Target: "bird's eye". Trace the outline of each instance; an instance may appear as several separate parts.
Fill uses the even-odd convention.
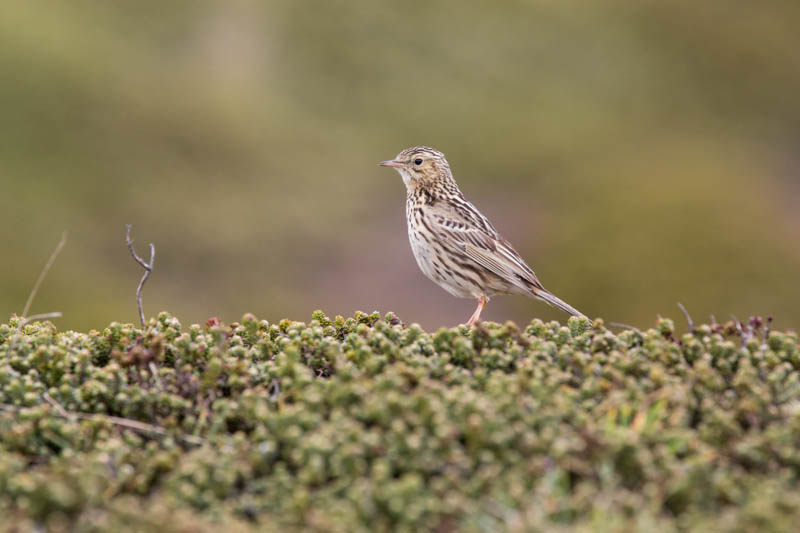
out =
[[[421,158],[418,158],[413,162],[417,165],[421,165],[423,161]]]

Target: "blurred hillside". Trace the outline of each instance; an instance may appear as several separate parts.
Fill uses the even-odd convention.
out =
[[[696,317],[774,314],[778,328],[800,321],[800,154],[800,4],[794,1],[737,4],[726,2],[523,2],[495,3],[249,2],[38,3],[13,0],[0,4],[0,176],[0,317],[21,311],[29,291],[63,229],[70,232],[69,242],[44,284],[31,312],[63,311],[59,329],[100,327],[112,320],[136,320],[134,293],[140,273],[124,246],[124,223],[130,223],[142,254],[148,241],[157,245],[156,270],[145,290],[145,312],[152,316],[163,308],[197,323],[213,315],[234,321],[247,311],[271,320],[308,317],[313,308],[348,315],[355,309],[389,311],[429,329],[466,321],[475,304],[449,296],[419,274],[406,239],[403,184],[396,172],[375,165],[411,145],[426,144],[444,150],[464,191],[529,261],[546,287],[589,315],[632,324],[651,324],[658,313],[675,315],[675,301],[683,302]],[[544,304],[518,297],[500,297],[488,305],[486,320],[567,318]]]

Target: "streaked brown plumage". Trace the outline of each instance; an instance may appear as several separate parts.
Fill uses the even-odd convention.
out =
[[[402,151],[393,160],[383,161],[380,165],[393,167],[400,173],[407,188],[406,211],[410,244],[419,267],[427,277],[455,296],[478,299],[478,306],[468,323],[475,324],[490,297],[500,294],[522,294],[540,299],[574,316],[585,316],[543,288],[533,271],[487,219],[466,199],[457,186],[447,161],[442,153],[429,147],[413,147]]]

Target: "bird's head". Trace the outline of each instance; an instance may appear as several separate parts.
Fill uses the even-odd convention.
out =
[[[407,188],[411,189],[420,186],[436,185],[440,182],[448,182],[453,180],[449,165],[444,155],[439,151],[429,147],[420,146],[406,149],[400,152],[394,159],[381,162],[378,165],[392,167],[400,173]]]

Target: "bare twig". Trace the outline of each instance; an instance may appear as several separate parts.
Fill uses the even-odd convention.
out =
[[[641,331],[637,328],[633,326],[627,324],[615,322],[609,322],[610,327],[611,326],[618,327],[624,329],[631,330],[636,332],[640,332]]]
[[[53,312],[49,313],[45,313],[33,315],[27,317],[23,317],[23,319],[18,325],[18,329],[30,322],[47,319],[54,318],[59,318],[63,315],[59,312]]]
[[[15,334],[9,346],[15,348],[23,329],[26,324],[32,321],[53,318],[57,318],[62,316],[60,312],[52,312],[27,316],[33,301],[43,281],[53,264],[56,258],[66,244],[67,231],[63,232],[60,240],[40,274],[30,293],[17,326]]]
[[[142,277],[137,288],[137,302],[141,325],[144,329],[145,322],[142,303],[142,290],[144,285],[150,276],[152,272],[154,264],[155,249],[152,243],[149,244],[150,254],[149,264],[136,254],[133,246],[133,242],[130,236],[131,226],[130,224],[126,224],[126,244],[132,256],[137,263],[145,269],[145,272]]]
[[[92,420],[105,422],[141,433],[162,436],[168,436],[169,434],[165,428],[136,420],[123,418],[115,416],[96,413],[85,413],[68,411],[49,395],[43,395],[44,399],[53,407],[59,417],[70,419]],[[205,439],[194,435],[179,434],[175,436],[187,443],[195,445],[201,445],[205,443]],[[0,410],[17,413],[21,411],[23,407],[2,403],[0,403]]]
[[[22,317],[22,319],[17,325],[16,332],[10,344],[10,348],[15,348],[20,336],[22,332],[23,327],[28,323],[33,321],[46,319],[53,318],[58,318],[63,315],[59,312],[50,312],[52,313],[47,313],[32,315],[29,317]]]
[[[677,302],[677,305],[684,315],[689,327],[690,333],[694,333],[695,329],[693,321],[686,308],[679,302]]]
[[[75,418],[70,416],[70,415],[63,406],[54,399],[45,391],[42,396],[46,401],[56,409],[63,418]]]
[[[39,276],[28,298],[22,313],[23,317],[27,316],[33,301],[40,287],[40,286],[54,262],[66,243],[67,237],[67,233],[66,231],[62,233],[61,239],[52,253],[48,261]]]

